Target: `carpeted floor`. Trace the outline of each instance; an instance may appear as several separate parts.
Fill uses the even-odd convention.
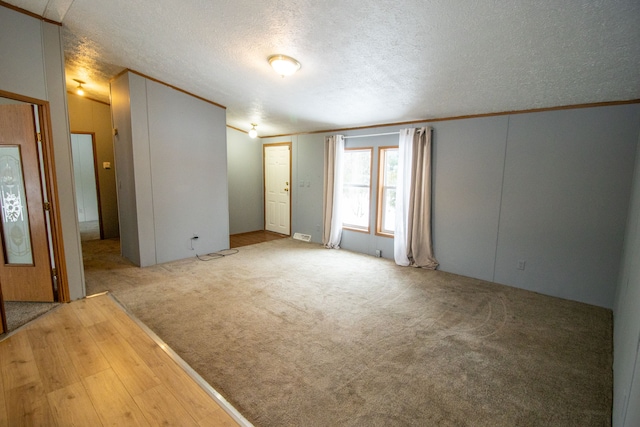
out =
[[[46,313],[59,305],[59,303],[37,302],[18,302],[4,301],[7,324],[7,332],[13,331],[34,319]]]
[[[207,262],[191,259],[140,269],[117,256],[117,241],[84,242],[87,294],[110,290],[127,308],[154,331],[249,420],[259,426],[610,426],[612,378],[612,318],[608,310],[441,272],[395,266],[391,261],[288,239],[283,239],[241,248],[238,254]]]

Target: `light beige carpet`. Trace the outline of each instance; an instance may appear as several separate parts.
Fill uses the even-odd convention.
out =
[[[108,290],[165,341],[249,420],[260,426],[610,426],[612,378],[612,322],[609,310],[445,273],[396,266],[391,261],[287,239],[240,248],[239,254],[208,262],[191,259],[140,269],[117,257],[117,241],[84,242],[88,294]]]

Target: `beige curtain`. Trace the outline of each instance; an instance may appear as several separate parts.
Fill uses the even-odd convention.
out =
[[[396,227],[394,235],[394,257],[397,265],[420,267],[430,269],[436,269],[438,265],[433,253],[431,229],[431,165],[432,127],[427,127],[417,128],[401,129],[399,141],[398,178],[396,193]]]
[[[323,200],[323,236],[322,241],[324,246],[328,248],[339,248],[342,231],[342,221],[340,212],[342,195],[344,144],[344,135],[333,135],[325,138],[324,157],[324,177]]]

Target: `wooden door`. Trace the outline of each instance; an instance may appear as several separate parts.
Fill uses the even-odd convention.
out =
[[[291,149],[290,144],[276,144],[274,145],[265,145],[264,150],[265,201],[265,230],[276,232],[281,234],[290,235],[290,201],[291,197],[290,160]]]
[[[0,263],[0,282],[5,301],[54,301],[53,282],[43,199],[38,149],[38,135],[36,131],[33,106],[28,104],[0,105],[0,177],[1,233],[2,259]]]

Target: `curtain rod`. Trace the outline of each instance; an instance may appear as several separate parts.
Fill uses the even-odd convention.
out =
[[[344,136],[344,139],[358,138],[365,137],[384,136],[387,135],[399,135],[399,131],[395,131],[397,132],[380,133],[374,134],[358,135],[348,136]]]

